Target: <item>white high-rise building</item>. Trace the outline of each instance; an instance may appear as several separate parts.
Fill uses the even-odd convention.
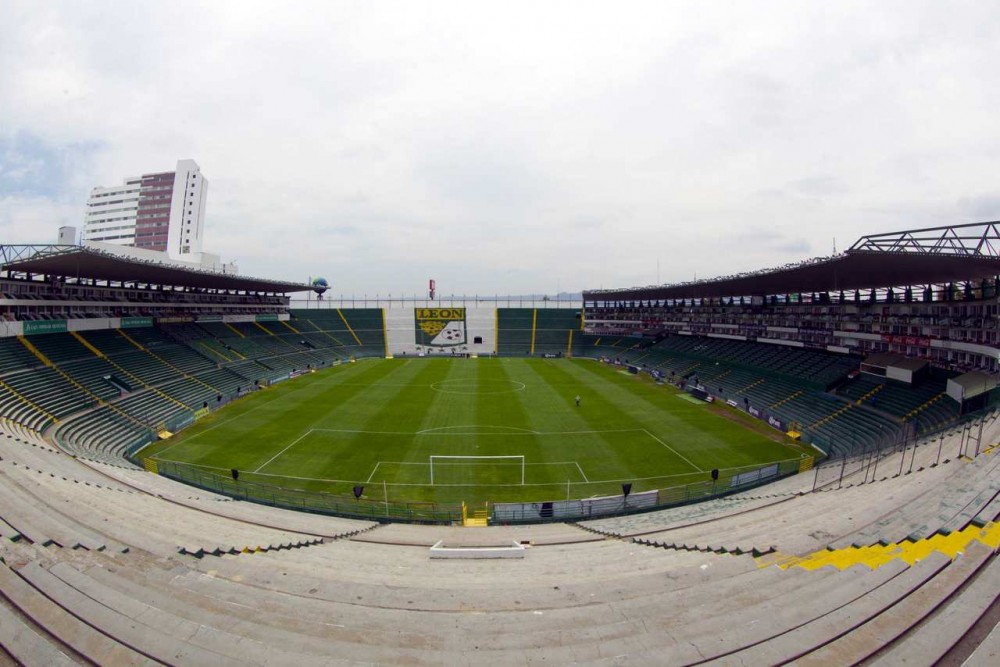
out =
[[[174,172],[153,173],[125,179],[122,185],[110,187],[94,187],[88,200],[82,238],[82,242],[95,241],[164,252],[171,258],[197,260],[202,251],[208,184],[194,160],[179,160]]]
[[[139,199],[141,178],[127,178],[121,186],[103,187],[99,186],[92,189],[87,205],[84,223],[82,241],[95,240],[120,245],[134,246],[135,236],[136,213]]]

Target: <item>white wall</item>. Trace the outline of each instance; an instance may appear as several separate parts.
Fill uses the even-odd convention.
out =
[[[167,251],[170,257],[183,260],[190,255],[201,253],[204,234],[204,219],[207,200],[208,182],[202,175],[196,162],[192,160],[179,160],[176,166],[169,221]]]
[[[484,304],[469,301],[459,306],[465,308],[466,322],[466,342],[463,346],[468,353],[486,356],[496,351],[496,309],[492,303]],[[417,355],[416,344],[415,308],[411,302],[403,305],[384,309],[389,350],[392,356]],[[473,343],[476,337],[482,337],[482,343]],[[449,348],[442,348],[445,354],[449,353]],[[433,301],[429,306],[416,307],[435,307]],[[442,305],[438,307],[449,307]]]

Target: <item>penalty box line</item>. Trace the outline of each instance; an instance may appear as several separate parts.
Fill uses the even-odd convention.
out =
[[[659,438],[645,429],[639,429],[647,434],[651,438],[673,453],[698,471],[703,473],[706,472],[705,470],[695,464]]]
[[[279,457],[300,441],[312,433],[312,429],[305,432],[292,442],[252,472],[257,473]]]
[[[524,466],[549,466],[556,465],[567,466],[572,465],[576,467],[584,483],[590,483],[589,479],[583,470],[578,461],[572,461],[542,462],[524,462]],[[411,466],[429,466],[430,462],[416,462],[378,461],[365,482],[366,484],[371,482],[379,468],[384,463],[388,465]],[[468,465],[490,465],[488,464],[481,464],[469,463]],[[415,484],[397,484],[395,485],[410,486]],[[449,465],[447,464],[438,464],[441,465]],[[545,485],[550,483],[539,484]]]
[[[589,430],[561,431],[553,431],[549,432],[528,430],[484,432],[485,431],[449,432],[441,430],[452,427],[438,427],[414,432],[406,431],[387,431],[348,429],[316,428],[309,430],[306,435],[313,433],[366,434],[375,435],[424,436],[540,436],[583,435],[636,432],[650,433],[644,428]],[[475,425],[456,427],[457,428],[477,428]]]
[[[585,430],[580,431],[550,432],[464,433],[437,433],[433,435],[460,435],[464,436],[475,435],[479,436],[484,435],[582,435],[631,432],[642,432],[668,450],[699,472],[707,472],[677,451],[645,428],[631,429]],[[322,432],[356,434],[415,436],[420,435],[430,435],[430,433],[418,432],[381,431],[317,428],[306,431],[284,448],[253,471],[257,473],[281,456],[303,439],[315,432]],[[586,482],[587,478],[577,461],[560,462],[524,463],[526,465],[575,464],[582,476]],[[421,463],[407,462],[388,462],[384,462],[405,465],[430,465]],[[382,462],[378,461],[368,479],[370,481]]]
[[[354,479],[319,478],[269,473],[253,473],[261,476],[315,482],[356,484],[361,481]],[[669,479],[688,476],[693,473],[681,473],[677,474],[646,477],[632,477],[616,479],[590,480],[586,483],[618,483],[643,481],[657,479]],[[228,471],[232,468],[200,464],[196,464],[166,459],[163,462],[210,470]],[[497,484],[489,486],[512,487],[561,486],[565,482],[551,482],[533,483],[529,482],[524,484]],[[426,483],[413,483],[387,482],[387,486],[402,487],[423,487],[430,486]],[[457,487],[480,486],[477,484],[437,484],[434,486],[451,487]],[[399,462],[408,465],[430,465],[425,463]],[[719,470],[729,470],[738,468],[727,468]],[[576,462],[557,462],[565,464]],[[775,461],[770,463],[779,463],[782,461]],[[387,464],[392,462],[381,462]]]
[[[678,473],[676,474],[651,476],[647,477],[633,477],[614,479],[586,480],[588,484],[616,483],[646,481],[651,480],[662,480],[686,477],[694,473]],[[331,483],[358,484],[360,480],[353,479],[319,478],[269,473],[253,473],[265,477],[272,477],[305,481]],[[210,470],[228,471],[232,468],[192,463],[167,459],[159,459],[164,462]],[[522,484],[496,484],[491,486],[511,487],[560,486],[564,482],[552,482],[530,483]],[[426,487],[427,483],[413,483],[387,482],[387,486],[402,487]],[[426,466],[430,464],[415,462],[387,462],[378,462],[377,467],[382,463],[388,464],[393,463],[403,465],[419,465]],[[800,459],[782,459],[761,463],[764,466],[799,460]],[[458,487],[479,486],[476,484],[436,484],[436,486],[449,486]],[[745,466],[736,467],[720,468],[720,472],[725,471],[745,469]],[[539,463],[531,464],[527,463],[524,465],[547,465],[547,463]],[[575,462],[553,462],[568,465]]]

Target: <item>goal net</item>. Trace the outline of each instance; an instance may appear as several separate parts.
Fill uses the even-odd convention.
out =
[[[523,485],[525,481],[525,455],[482,456],[430,455],[430,484],[507,485]]]

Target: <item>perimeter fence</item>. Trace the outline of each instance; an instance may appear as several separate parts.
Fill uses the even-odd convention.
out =
[[[916,460],[919,455],[926,466],[936,466],[944,461],[965,456],[972,459],[992,443],[984,442],[984,429],[1000,417],[1000,411],[991,407],[963,417],[963,421],[954,422],[917,434],[914,426],[907,424],[896,439],[870,443],[862,447],[853,449],[849,455],[829,458],[815,468],[812,490],[816,491],[867,483],[912,472],[916,465]]]
[[[236,499],[305,512],[390,522],[436,523],[441,524],[458,523],[463,520],[462,503],[421,502],[392,500],[386,495],[382,498],[364,497],[362,482],[356,485],[357,497],[333,493],[289,488],[241,479],[238,474],[225,475],[195,465],[143,458],[139,463],[148,470],[183,483]],[[622,483],[622,494],[601,497],[531,502],[488,503],[490,522],[496,524],[579,520],[654,510],[701,501],[749,489],[812,468],[813,457],[804,457],[758,466],[751,466],[718,471],[716,478],[660,489],[632,493],[629,482]]]

